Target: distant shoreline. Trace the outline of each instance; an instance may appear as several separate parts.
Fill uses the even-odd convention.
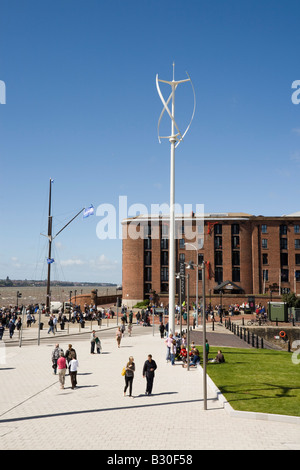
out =
[[[27,306],[33,304],[46,304],[46,285],[44,286],[12,286],[6,287],[0,286],[0,307],[17,306],[17,292],[21,293],[21,297],[18,300],[18,306],[22,305]],[[117,289],[117,285],[101,284],[103,283],[95,284],[75,284],[61,285],[63,284],[56,285],[51,283],[51,301],[57,301],[64,302],[69,301],[70,297],[74,297],[76,289],[76,295],[78,296],[82,294],[90,294],[92,290],[97,289],[98,296],[113,295],[120,293],[121,297],[121,290]]]

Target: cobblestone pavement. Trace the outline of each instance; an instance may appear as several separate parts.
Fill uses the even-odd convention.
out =
[[[237,418],[229,415],[212,389],[208,387],[206,411],[203,406],[202,373],[197,369],[183,369],[179,363],[173,366],[165,361],[166,349],[163,339],[150,328],[134,325],[131,338],[126,333],[118,349],[115,338],[115,329],[102,328],[98,333],[102,341],[102,354],[90,355],[89,331],[70,337],[59,333],[53,337],[42,331],[43,338],[47,337],[47,342],[19,346],[17,338],[9,346],[2,342],[0,368],[1,382],[0,421],[1,450],[66,450],[86,449],[121,450],[196,450],[278,450],[300,450],[300,425],[257,419]],[[57,341],[65,351],[70,341],[77,352],[79,362],[78,389],[71,390],[70,376],[66,376],[66,386],[64,390],[60,389],[57,376],[53,375],[51,364],[51,353]],[[145,380],[142,376],[142,366],[150,352],[158,366],[155,378],[152,396],[145,396]],[[135,358],[136,370],[133,386],[133,398],[123,396],[124,379],[120,372],[131,354]],[[29,337],[30,333],[24,332],[24,340]]]

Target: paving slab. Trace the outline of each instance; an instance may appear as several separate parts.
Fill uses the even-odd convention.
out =
[[[218,400],[214,389],[208,387],[206,411],[203,405],[202,375],[198,369],[183,369],[180,363],[173,366],[165,360],[166,346],[157,332],[135,325],[131,337],[126,333],[118,349],[115,337],[115,330],[98,332],[102,343],[102,354],[90,355],[89,335],[85,333],[77,336],[56,336],[40,344],[2,346],[0,369],[1,378],[0,425],[1,449],[6,450],[143,450],[248,450],[300,450],[300,425],[232,417],[225,410],[222,402]],[[78,389],[71,390],[70,376],[66,376],[66,386],[64,390],[59,389],[58,376],[52,374],[51,353],[57,340],[64,351],[71,341],[77,352],[79,362]],[[142,376],[142,367],[149,353],[158,365],[155,378],[152,396],[145,396],[145,380]],[[135,358],[136,370],[133,385],[133,398],[123,395],[124,379],[121,375],[121,370],[131,355]]]

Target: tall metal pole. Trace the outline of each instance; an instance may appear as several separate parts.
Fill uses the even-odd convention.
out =
[[[195,95],[193,85],[192,85],[194,96],[194,108],[191,120],[188,126],[183,134],[181,134],[175,121],[175,90],[180,83],[191,82],[190,78],[183,80],[175,81],[174,74],[175,65],[173,62],[173,81],[160,80],[156,75],[156,82],[157,90],[164,107],[159,119],[158,128],[159,129],[161,119],[165,111],[166,111],[171,119],[171,135],[165,138],[168,138],[171,145],[170,166],[170,221],[169,244],[169,332],[175,333],[175,149],[180,142],[182,141],[192,122],[195,110]],[[167,101],[165,101],[159,87],[159,82],[164,82],[171,86],[171,93]],[[170,100],[172,104],[170,111],[168,107]]]
[[[203,394],[204,410],[207,410],[207,387],[206,368],[206,364],[207,360],[206,353],[206,320],[205,311],[206,309],[205,304],[206,306],[205,297],[205,262],[203,262],[202,267],[202,276],[203,298],[203,322],[202,320],[203,326]]]
[[[189,272],[187,275],[187,370],[191,369],[190,368],[190,358],[189,354],[190,344],[190,333],[189,314]]]
[[[51,257],[52,233],[52,226],[51,205],[51,192],[52,180],[50,177],[49,194],[49,200],[48,221],[48,265],[47,286],[46,307],[46,311],[50,311],[50,285],[51,261],[50,263]]]
[[[189,245],[193,247],[196,252],[196,264],[195,262],[196,270],[196,325],[198,328],[198,308],[199,290],[199,274],[198,255],[198,250],[196,246],[194,244],[190,243],[185,243],[185,245]]]
[[[170,221],[169,244],[169,332],[175,334],[175,146],[176,140],[174,124],[175,114],[175,88],[176,88],[174,80],[174,63],[173,65],[172,97],[172,108],[171,132],[171,136],[169,140],[171,144],[170,161]]]

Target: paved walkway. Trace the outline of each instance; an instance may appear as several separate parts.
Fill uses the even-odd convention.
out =
[[[118,350],[113,330],[102,329],[99,335],[102,340],[103,354],[90,355],[89,335],[81,333],[71,341],[77,352],[79,361],[78,388],[73,391],[70,386],[70,377],[66,376],[66,389],[60,390],[57,376],[53,375],[51,367],[51,353],[56,341],[65,350],[70,342],[70,337],[58,334],[46,343],[19,346],[17,341],[9,347],[2,346],[0,367],[1,381],[0,422],[1,450],[101,449],[112,450],[199,450],[234,449],[245,450],[287,450],[300,449],[300,426],[296,424],[232,417],[225,410],[212,388],[208,387],[207,411],[203,409],[202,373],[197,369],[185,370],[179,364],[172,366],[165,361],[166,347],[156,330],[153,337],[152,329],[134,326],[132,337],[125,335]],[[142,376],[142,366],[150,352],[158,365],[152,396],[144,396],[145,380]],[[133,388],[134,399],[123,395],[124,379],[120,372],[131,354],[135,357],[136,369]]]

